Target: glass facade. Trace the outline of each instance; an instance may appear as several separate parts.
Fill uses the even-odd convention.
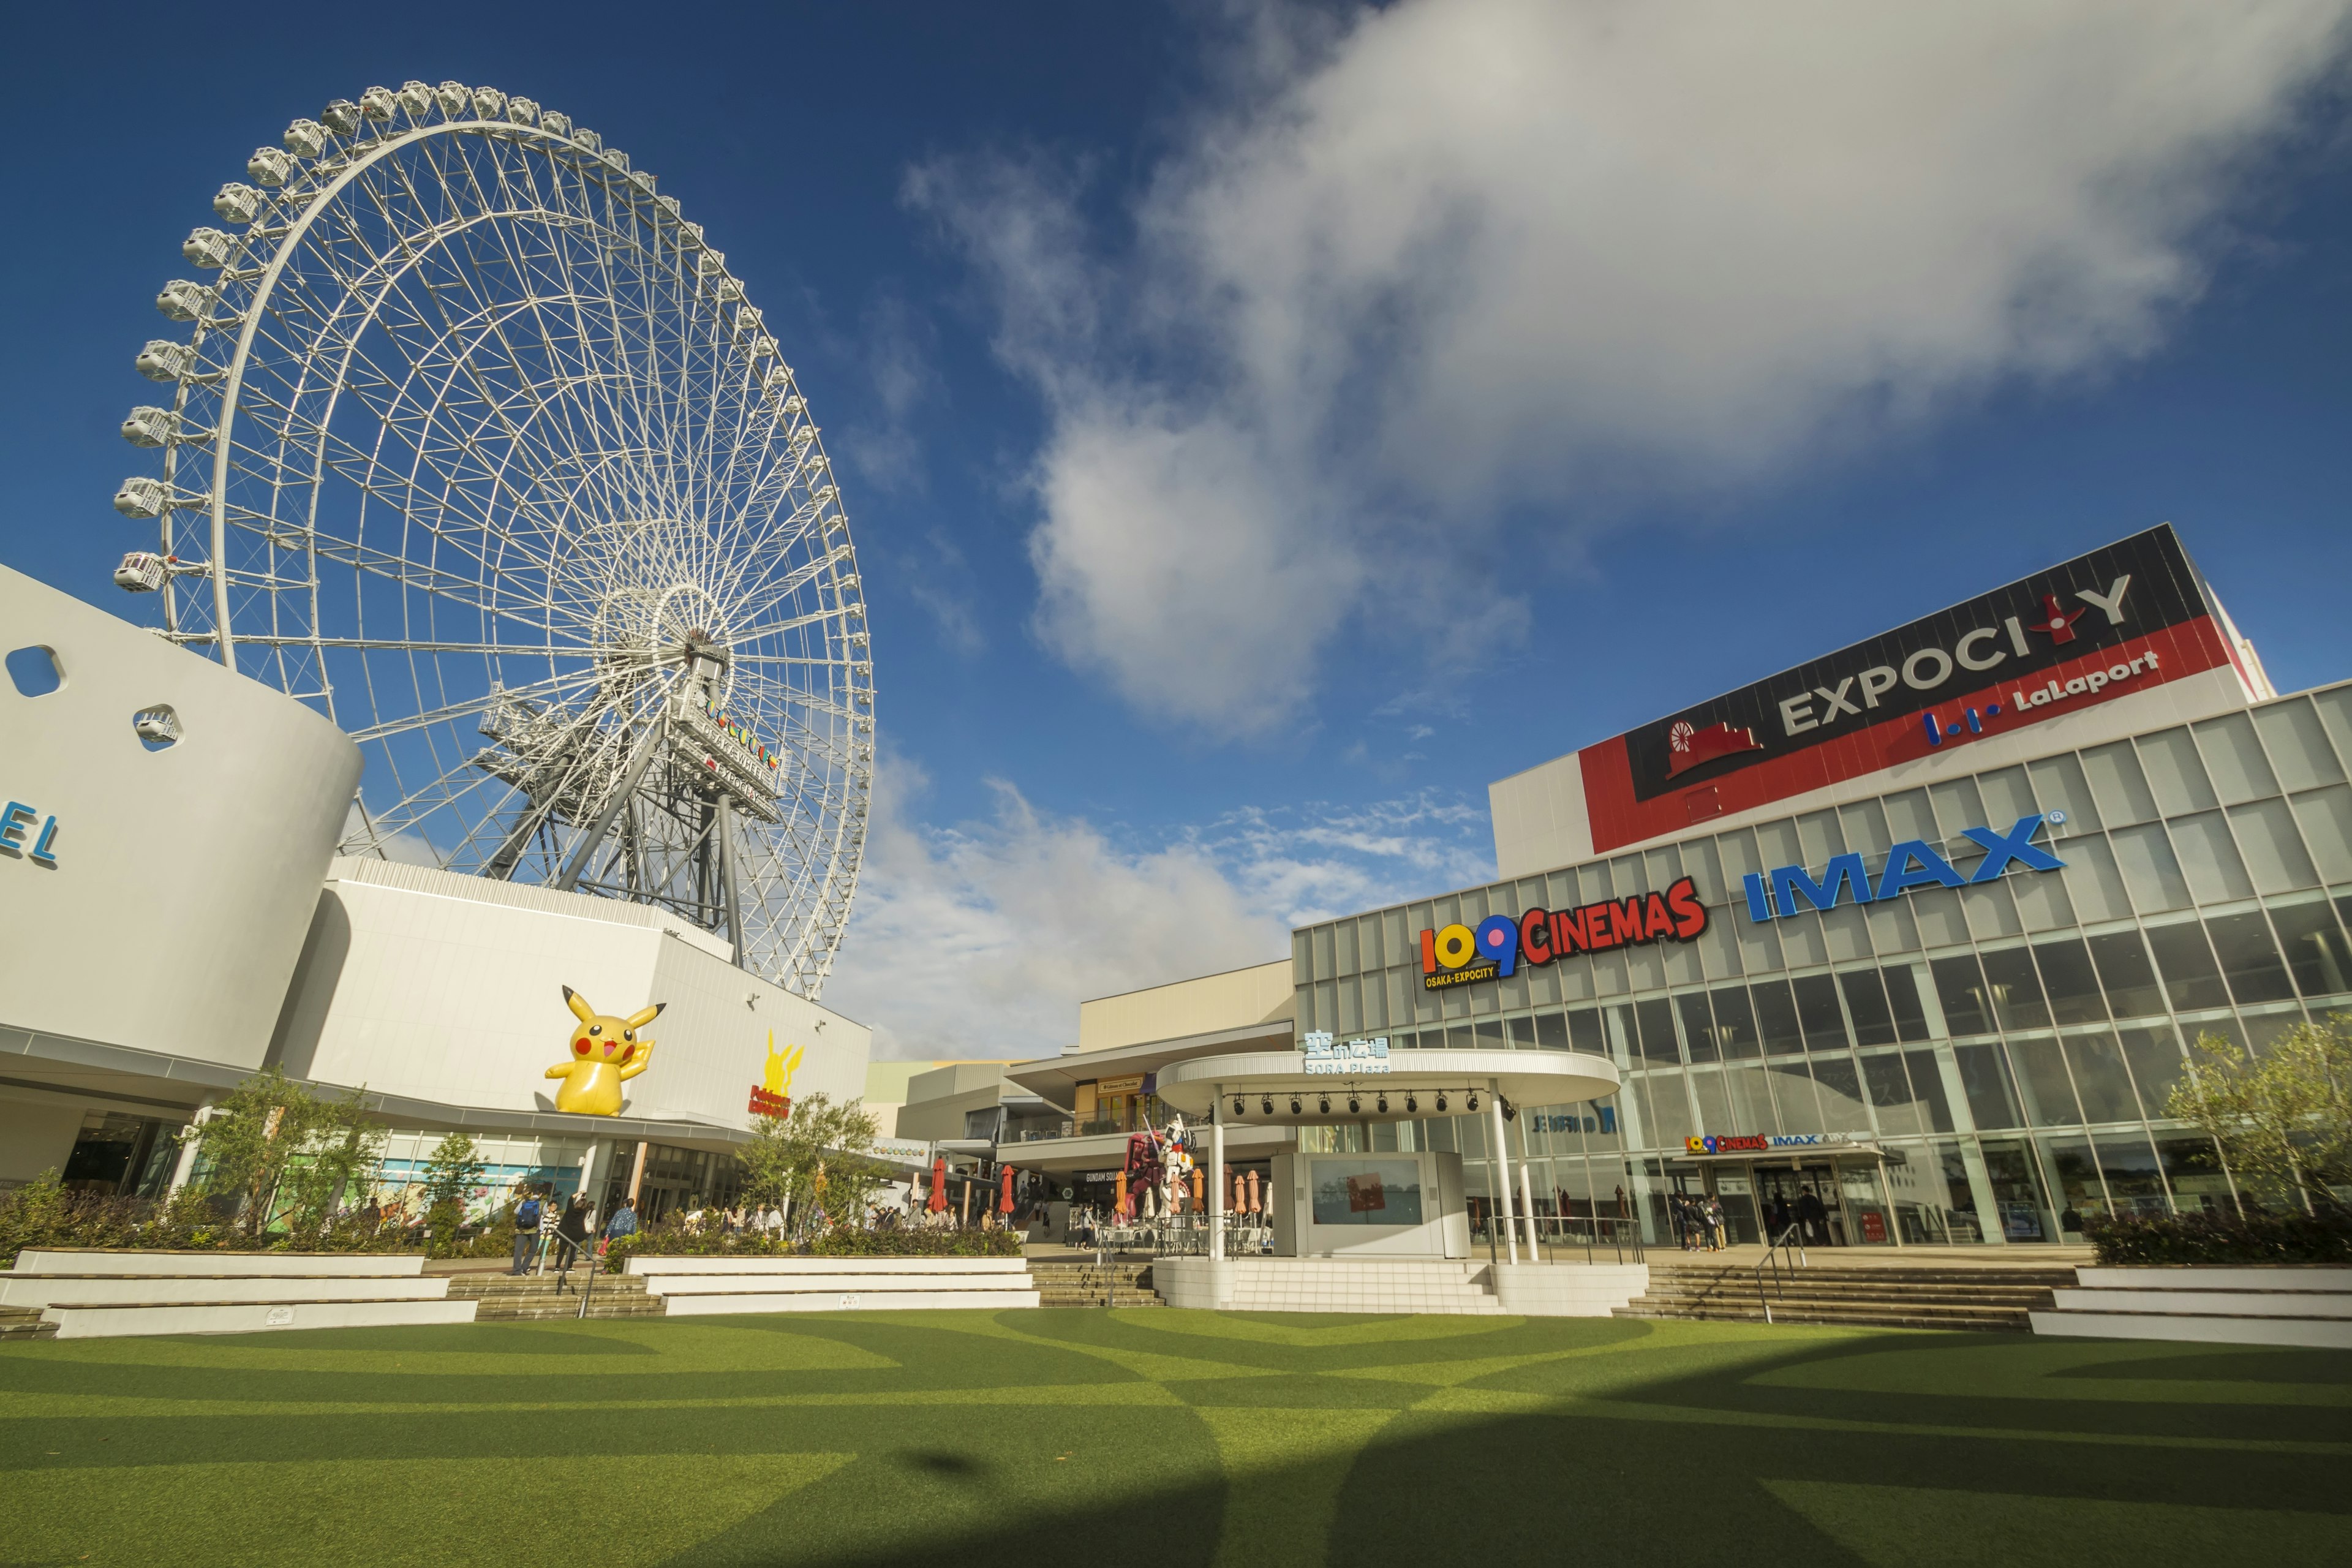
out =
[[[2211,1144],[2164,1113],[2197,1036],[2220,1034],[2257,1053],[2292,1024],[2352,1005],[2352,682],[2174,728],[1298,930],[1293,935],[1299,1030],[1384,1034],[1405,1047],[1585,1050],[1614,1058],[1624,1086],[1612,1103],[1524,1109],[1509,1132],[1511,1160],[1530,1162],[1539,1213],[1639,1213],[1658,1240],[1668,1190],[1714,1191],[1745,1240],[1809,1190],[1830,1213],[1832,1239],[1850,1241],[2073,1240],[2086,1214],[2231,1205],[2232,1185]],[[1696,941],[1580,954],[1486,983],[1427,993],[1420,984],[1419,932],[1540,906],[1556,910],[1664,889],[1689,876],[1710,911]],[[1740,892],[1743,876],[1858,852],[1874,879],[1896,842],[1937,844],[1965,876],[1985,852],[1961,833],[2039,813],[2063,816],[2037,838],[2066,863],[2058,872],[2011,868],[1995,881],[1752,922]],[[1689,1136],[1837,1134],[1848,1154],[1696,1163]],[[1460,1149],[1474,1190],[1489,1180],[1484,1123],[1469,1119],[1373,1130],[1381,1143]]]

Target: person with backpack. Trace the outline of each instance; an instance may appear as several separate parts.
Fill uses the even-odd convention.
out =
[[[536,1188],[527,1186],[522,1189],[523,1196],[515,1212],[515,1228],[512,1266],[509,1271],[511,1277],[520,1277],[528,1273],[540,1243],[544,1206]]]

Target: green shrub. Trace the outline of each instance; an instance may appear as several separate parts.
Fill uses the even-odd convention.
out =
[[[236,1218],[236,1196],[207,1197],[187,1188],[164,1202],[64,1190],[54,1170],[26,1185],[0,1194],[0,1268],[11,1268],[24,1248],[81,1248],[306,1252],[398,1252],[416,1249],[397,1227],[367,1228],[350,1219],[310,1230],[253,1234]]]
[[[2254,1210],[2242,1216],[2216,1212],[2175,1215],[2093,1215],[2085,1219],[2084,1236],[2096,1247],[2099,1263],[2109,1266],[2187,1265],[2276,1266],[2281,1265],[2352,1265],[2352,1210],[2328,1205],[2314,1214],[2281,1214]]]
[[[855,1229],[845,1227],[826,1231],[814,1239],[810,1249],[817,1257],[924,1257],[1016,1258],[1024,1255],[1024,1234],[1016,1230],[948,1229]]]

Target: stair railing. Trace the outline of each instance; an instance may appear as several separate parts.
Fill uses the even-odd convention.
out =
[[[1764,1257],[1753,1273],[1767,1323],[1772,1322],[1771,1299],[1764,1292],[1764,1274],[1768,1267],[1771,1269],[1773,1296],[1783,1296],[1784,1290],[1778,1258],[1781,1248],[1786,1247],[1792,1253],[1791,1270],[1801,1266],[1804,1256],[1801,1245],[1793,1239],[1799,1236],[1799,1226],[1793,1222],[1776,1239],[1768,1239]]]

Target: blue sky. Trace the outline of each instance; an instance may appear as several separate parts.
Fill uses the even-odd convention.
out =
[[[661,176],[763,305],[839,456],[876,631],[886,805],[830,1003],[877,1025],[889,1055],[1035,1055],[1073,1036],[1076,999],[1282,954],[1291,921],[1473,881],[1489,870],[1488,781],[2161,520],[2174,521],[2284,689],[2352,675],[2343,607],[2352,457],[2352,206],[2339,4],[2024,6],[1696,5],[1667,12],[1508,0],[1412,0],[1378,10],[1070,5],[567,8],[417,7],[210,31],[161,8],[49,15],[18,26],[4,72],[12,235],[0,263],[16,311],[0,403],[0,560],[126,614],[106,572],[133,538],[107,500],[136,463],[114,428],[144,387],[129,364],[211,192],[298,114],[407,77],[493,84],[565,110]]]

